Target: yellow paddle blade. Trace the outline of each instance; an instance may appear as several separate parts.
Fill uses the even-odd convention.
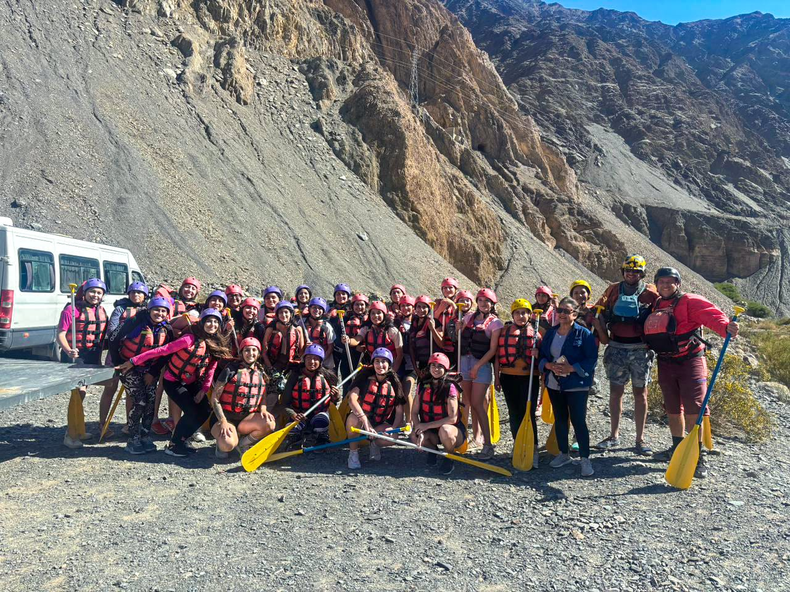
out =
[[[710,420],[710,416],[704,416],[703,418],[702,431],[703,435],[702,439],[704,447],[709,450],[713,450],[714,445],[712,436],[712,432]]]
[[[490,400],[488,408],[488,417],[491,440],[492,445],[499,442],[501,436],[500,431],[500,423],[499,412],[496,399],[494,386],[490,386]]]
[[[304,453],[304,449],[300,448],[296,450],[273,454],[267,458],[265,462],[267,463],[302,454]]]
[[[285,439],[290,431],[296,426],[298,422],[292,422],[288,426],[265,437],[244,453],[241,460],[243,468],[248,472],[254,471],[270,457],[277,449]]]
[[[533,468],[534,448],[534,435],[532,423],[528,412],[524,417],[517,433],[513,448],[512,466],[521,471],[528,471]]]
[[[556,433],[555,427],[552,423],[552,427],[548,438],[546,444],[546,449],[548,453],[554,456],[560,454]]]
[[[546,388],[544,388],[543,393],[542,402],[541,419],[544,423],[549,424],[553,424],[555,420],[554,421],[554,416],[553,409],[550,398],[548,392]]]
[[[330,403],[328,411],[330,419],[329,433],[330,441],[334,443],[347,439],[347,435],[344,423],[339,411],[334,403]]]
[[[67,414],[68,429],[69,435],[72,439],[78,439],[86,434],[83,402],[78,389],[72,389]]]
[[[122,385],[108,414],[104,424],[98,441],[101,442],[106,433],[115,413],[119,403],[125,390],[125,386]]]
[[[699,458],[699,425],[695,425],[692,430],[677,447],[672,457],[665,475],[666,481],[675,488],[682,489],[687,489],[691,486]]]
[[[342,401],[338,410],[341,418],[344,423],[350,412],[349,397],[345,397]]]
[[[508,477],[512,477],[512,473],[506,469],[493,465],[455,454],[451,453],[446,453],[446,457],[450,458],[453,460],[465,463],[479,468],[497,473]]]

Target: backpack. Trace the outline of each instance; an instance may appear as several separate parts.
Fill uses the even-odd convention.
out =
[[[611,311],[611,323],[636,323],[640,321],[641,309],[639,299],[646,287],[644,283],[641,283],[633,295],[626,295],[624,292],[624,285],[621,283],[618,296]]]

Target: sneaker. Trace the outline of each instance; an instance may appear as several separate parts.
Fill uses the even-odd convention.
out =
[[[653,452],[652,448],[646,441],[636,442],[635,449],[637,454],[641,456],[652,456]]]
[[[445,475],[449,475],[453,473],[455,466],[455,462],[450,459],[451,458],[444,457],[441,462],[439,469],[440,472]]]
[[[196,431],[191,437],[190,440],[194,443],[201,443],[206,442],[206,438],[204,434],[200,431]]]
[[[675,447],[673,446],[665,450],[654,453],[653,457],[655,460],[669,462],[672,458],[675,451]]]
[[[157,452],[157,447],[148,437],[142,437],[141,440],[142,445],[146,453]]]
[[[125,448],[127,452],[133,455],[141,455],[147,453],[140,439],[128,439],[127,443]]]
[[[439,456],[435,454],[431,453],[427,453],[426,464],[429,467],[435,467],[437,464]]]
[[[361,468],[361,464],[359,458],[359,450],[354,450],[349,452],[348,463],[348,468],[353,470]]]
[[[370,456],[370,460],[377,461],[381,460],[381,447],[373,441],[371,441],[369,446]]]
[[[191,452],[195,452],[197,451],[197,447],[195,445],[194,441],[190,438],[191,439],[187,439],[184,443],[185,448],[186,448]]]
[[[331,443],[330,440],[328,433],[329,432],[316,432],[313,444],[313,446],[319,446]]]
[[[589,458],[582,458],[580,463],[581,467],[581,477],[590,477],[594,475],[594,470],[592,466],[591,462]]]
[[[598,443],[594,448],[605,450],[610,449],[616,447],[620,445],[620,439],[617,437],[612,437],[610,436]]]
[[[121,431],[124,435],[129,435],[129,432],[128,425],[124,425]],[[106,436],[104,437],[109,437],[107,436]]]
[[[83,447],[83,442],[79,439],[74,439],[69,436],[68,431],[64,436],[63,444],[67,447],[73,449],[77,449]]]
[[[564,466],[573,462],[571,458],[568,454],[561,453],[555,457],[550,463],[550,467],[555,468],[559,468]]]
[[[82,441],[84,441],[89,440],[93,438],[93,434],[91,433],[87,433],[87,432],[78,437]]]
[[[179,445],[171,443],[169,443],[164,450],[165,454],[175,457],[182,458],[189,457],[190,453],[189,449],[183,444]]]
[[[533,469],[538,469],[539,467],[539,455],[537,451],[535,451],[533,455],[533,461],[532,465]]]
[[[481,451],[477,454],[477,458],[483,460],[488,460],[493,458],[495,450],[493,445],[484,445]]]
[[[215,445],[215,458],[220,459],[227,459],[230,453],[220,450],[218,446]]]
[[[300,432],[295,433],[291,432],[286,438],[284,448],[286,450],[291,450],[301,448],[304,440],[304,435]]]
[[[701,453],[700,455],[697,466],[695,470],[694,477],[701,479],[706,478],[708,474],[708,469],[704,461],[704,458]]]
[[[157,419],[152,423],[151,430],[153,433],[159,436],[163,436],[168,434],[172,431],[164,423]]]

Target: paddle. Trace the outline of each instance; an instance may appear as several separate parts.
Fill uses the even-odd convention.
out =
[[[351,430],[353,432],[380,439],[421,451],[431,453],[486,470],[510,477],[512,473],[504,468],[474,460],[466,457],[421,446],[408,441],[391,438],[375,432],[371,432],[352,427]]]
[[[705,398],[702,404],[698,418],[693,428],[680,444],[676,448],[665,474],[666,481],[672,486],[679,489],[687,489],[691,486],[700,455],[700,427],[703,421],[705,410],[712,394],[716,379],[720,370],[732,335],[728,333],[725,339],[716,365],[709,383]],[[737,321],[737,317],[746,310],[736,306],[732,322]]]
[[[330,419],[329,433],[330,441],[334,443],[339,442],[347,438],[347,434],[342,416],[333,401],[331,402],[328,411]]]
[[[534,375],[535,356],[532,356],[530,364],[530,375],[528,387],[528,398],[525,415],[518,430],[514,444],[512,462],[513,467],[521,471],[528,471],[533,468],[535,436],[532,423],[532,412],[531,407],[532,391]],[[533,311],[535,314],[535,322],[533,332],[533,340],[537,340],[539,317],[543,310],[537,309]]]
[[[100,443],[107,431],[118,405],[125,390],[125,386],[121,385],[113,404],[102,428],[98,442]]]
[[[556,456],[560,454],[556,432],[555,424],[552,424],[552,427],[546,443],[546,449],[549,454]]]
[[[251,472],[257,469],[282,443],[290,431],[300,422],[294,421],[285,427],[268,435],[261,440],[244,453],[242,457],[242,466],[247,472]],[[324,403],[331,396],[329,393],[318,401],[303,414],[306,416]],[[337,386],[338,388],[353,377],[362,367],[361,365],[355,370],[339,384]]]
[[[73,440],[77,440],[86,435],[83,403],[82,396],[78,388],[72,389],[67,412],[67,427],[69,435]],[[77,287],[77,283],[70,283],[72,315],[71,324],[71,340],[72,350],[76,350],[76,299],[75,292]],[[76,358],[71,359],[76,360]]]
[[[709,450],[713,450],[714,445],[713,440],[710,420],[710,416],[704,416],[702,426],[702,437],[703,445]]]
[[[312,452],[342,446],[349,443],[358,441],[367,440],[368,436],[359,436],[352,438],[347,438],[341,441],[294,450],[280,453],[276,453],[270,456],[265,462],[268,463],[302,454],[308,452]],[[411,430],[409,426],[405,426],[398,428],[393,428],[385,431],[385,433],[407,433]]]
[[[488,418],[491,443],[493,444],[497,444],[501,437],[499,412],[495,394],[495,389],[493,383],[490,387],[490,402],[488,408]]]

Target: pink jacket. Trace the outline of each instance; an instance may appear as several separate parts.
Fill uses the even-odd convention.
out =
[[[163,346],[152,349],[132,358],[130,361],[136,366],[160,357],[170,355],[178,351],[192,346],[196,342],[196,337],[190,333],[187,333],[177,339]],[[204,393],[208,392],[212,385],[214,376],[217,366],[217,359],[212,357],[208,367],[203,376],[203,381],[201,389]],[[165,371],[164,378],[171,381],[175,381],[180,380],[168,370]],[[190,384],[194,382],[197,377],[191,377],[187,380],[183,380],[184,384]]]

